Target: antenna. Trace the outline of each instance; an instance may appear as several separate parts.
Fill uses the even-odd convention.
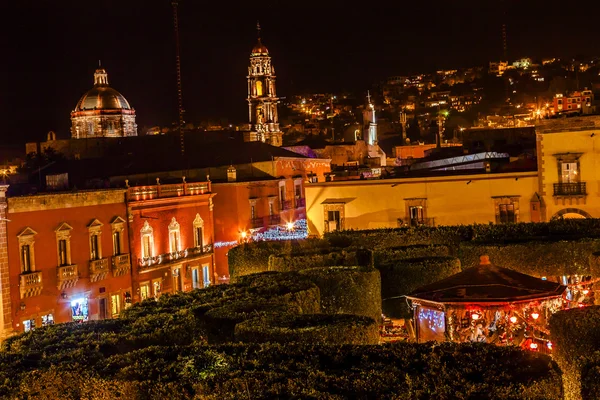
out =
[[[178,102],[178,130],[180,138],[181,152],[182,157],[185,153],[184,142],[184,129],[183,127],[184,121],[183,117],[184,113],[182,94],[181,63],[180,58],[179,22],[178,19],[178,0],[172,0],[171,2],[173,9],[173,15],[175,36],[176,46],[176,58],[177,80]]]

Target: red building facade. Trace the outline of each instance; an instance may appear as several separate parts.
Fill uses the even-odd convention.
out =
[[[227,254],[228,250],[243,241],[250,240],[257,235],[278,226],[284,229],[300,220],[306,219],[306,207],[304,191],[304,183],[309,182],[325,181],[325,173],[330,172],[330,160],[299,157],[275,157],[273,161],[252,163],[253,167],[274,178],[257,180],[247,176],[238,176],[238,171],[232,165],[228,172],[228,182],[212,184],[216,195],[215,200],[215,243],[216,271],[219,282],[229,282],[229,273]]]
[[[54,193],[8,198],[7,205],[6,243],[8,251],[8,285],[10,292],[9,300],[3,296],[4,308],[10,303],[10,312],[3,315],[5,330],[10,326],[14,332],[25,331],[52,323],[95,320],[115,317],[132,302],[132,287],[126,216],[125,191],[121,189],[112,189],[69,193]]]
[[[163,293],[169,293],[205,287],[216,282],[215,276],[213,246],[214,240],[212,203],[211,182],[203,182],[187,183],[179,184],[164,184],[130,187],[127,192],[127,200],[129,231],[129,237],[132,253],[133,302],[142,301],[148,298],[157,298]]]

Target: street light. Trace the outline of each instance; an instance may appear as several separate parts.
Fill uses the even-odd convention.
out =
[[[292,222],[287,222],[287,225],[286,223],[287,230],[289,230],[290,231],[294,229],[294,223]]]

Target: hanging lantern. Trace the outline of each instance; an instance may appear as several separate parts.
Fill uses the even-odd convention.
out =
[[[511,316],[509,319],[512,324],[513,322],[513,324],[517,322],[517,317],[515,316]]]
[[[474,320],[478,320],[480,319],[480,315],[476,313],[473,313],[471,316],[472,319]]]

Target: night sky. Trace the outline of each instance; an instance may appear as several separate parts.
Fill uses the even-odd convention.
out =
[[[292,8],[289,2],[260,2],[269,6],[253,7],[250,2],[180,0],[180,26],[184,98],[188,121],[196,122],[204,118],[227,118],[233,122],[243,122],[246,115],[246,77],[249,53],[256,40],[255,22],[260,19],[263,42],[270,51],[277,74],[279,96],[286,96],[297,93],[347,90],[364,91],[387,76],[464,66],[485,65],[491,59],[499,59],[502,53],[500,1],[418,1],[407,7],[404,1],[305,1]],[[0,143],[23,143],[28,140],[43,140],[48,130],[55,130],[61,138],[69,137],[70,113],[81,95],[93,85],[93,73],[100,59],[109,74],[109,84],[123,94],[136,110],[138,126],[168,125],[177,118],[173,22],[170,0],[98,0],[92,1],[2,0],[0,6],[0,105],[2,125]],[[558,8],[547,7],[550,2],[507,0],[508,58],[600,54],[599,26],[587,18],[593,11],[580,2]]]

